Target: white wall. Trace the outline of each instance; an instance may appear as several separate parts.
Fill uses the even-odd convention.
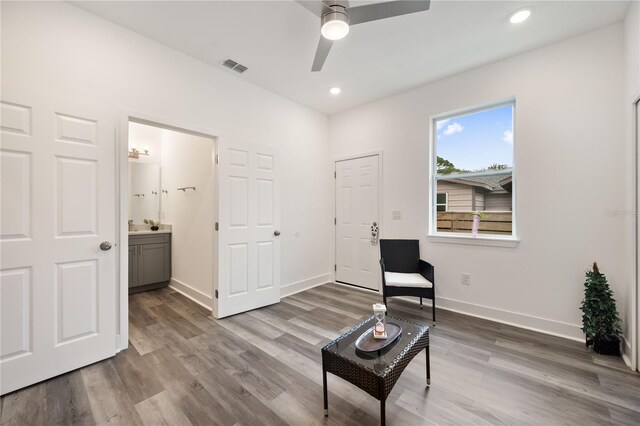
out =
[[[640,161],[640,148],[634,140],[635,124],[633,109],[633,104],[640,96],[640,3],[632,2],[624,22],[625,70],[625,85],[624,104],[626,123],[625,127],[628,144],[628,158],[631,165],[631,172],[628,179],[633,180],[634,158],[636,168]],[[636,278],[630,286],[625,325],[625,337],[626,343],[624,348],[625,354],[629,357],[636,369],[640,363],[638,359],[640,355],[640,330],[636,310],[640,304],[640,295],[638,291]],[[635,213],[637,229],[640,229],[640,221],[637,210],[631,209],[630,216]],[[640,182],[636,184],[636,197],[640,200],[640,192],[637,192],[640,187]],[[637,261],[640,265],[640,252],[636,252]],[[635,245],[629,249],[635,250]]]
[[[215,206],[214,139],[206,138],[162,129],[162,163],[163,189],[167,191],[163,196],[163,223],[172,225],[172,286],[188,294],[207,306],[212,306],[213,280],[214,237],[213,218],[215,214]],[[177,191],[180,187],[195,186],[197,190]]]
[[[625,81],[626,85],[625,92],[632,101],[636,100],[640,92],[640,2],[632,2],[625,18],[624,26],[625,36]]]
[[[2,62],[2,87],[12,87],[52,97],[60,97],[111,108],[114,118],[125,108],[179,123],[190,123],[197,129],[215,129],[218,136],[279,147],[282,166],[282,254],[281,277],[283,285],[327,280],[333,263],[328,250],[332,236],[332,206],[326,201],[332,198],[332,182],[325,178],[332,171],[327,146],[328,134],[327,117],[246,82],[242,78],[210,66],[66,3],[52,2],[2,2],[1,40]]]
[[[574,338],[582,338],[580,305],[585,272],[595,259],[611,282],[623,319],[630,278],[631,217],[606,214],[608,210],[625,210],[630,207],[628,169],[623,114],[623,25],[616,24],[479,68],[333,116],[330,120],[330,134],[333,157],[384,150],[383,221],[382,238],[420,238],[423,257],[435,263],[438,305]],[[429,164],[428,166],[429,116],[507,98],[516,97],[515,149],[516,153],[518,235],[521,241],[517,248],[486,247],[437,243],[427,239]],[[469,287],[461,285],[461,272],[470,272],[473,281]],[[402,221],[391,220],[391,210],[402,210]]]

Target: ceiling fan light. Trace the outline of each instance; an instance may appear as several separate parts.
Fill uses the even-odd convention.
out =
[[[347,15],[341,12],[334,12],[325,14],[322,18],[321,35],[330,40],[338,40],[344,38],[349,32],[349,24]]]

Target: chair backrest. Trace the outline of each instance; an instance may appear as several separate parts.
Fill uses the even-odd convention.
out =
[[[419,240],[406,240],[396,239],[392,240],[382,239],[379,241],[381,257],[384,260],[385,270],[389,272],[406,273],[418,273],[418,261],[420,257],[419,250]]]

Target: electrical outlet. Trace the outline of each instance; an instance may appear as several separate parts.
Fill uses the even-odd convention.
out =
[[[392,220],[401,220],[402,216],[401,211],[392,211]]]
[[[462,285],[470,286],[469,285],[471,284],[471,274],[467,273],[462,273]]]

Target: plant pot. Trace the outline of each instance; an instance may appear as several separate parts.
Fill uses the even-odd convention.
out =
[[[602,355],[609,355],[620,356],[620,342],[618,338],[614,340],[596,340],[593,347],[596,352]]]
[[[151,229],[153,231],[157,231],[159,230],[159,226],[151,226],[150,230]]]

